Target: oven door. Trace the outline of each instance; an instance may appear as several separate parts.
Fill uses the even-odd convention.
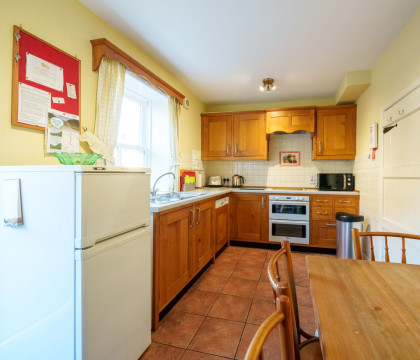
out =
[[[269,242],[275,242],[288,241],[292,244],[309,244],[309,221],[295,221],[281,220],[269,219]]]
[[[269,217],[271,219],[300,221],[305,220],[309,220],[309,202],[281,201],[270,201],[269,204],[270,208]]]

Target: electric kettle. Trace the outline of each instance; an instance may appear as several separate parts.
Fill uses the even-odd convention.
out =
[[[244,183],[244,177],[236,174],[237,175],[233,175],[232,180],[232,187],[241,187]]]

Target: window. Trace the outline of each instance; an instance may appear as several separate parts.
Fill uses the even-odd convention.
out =
[[[118,133],[117,144],[115,151],[116,165],[127,167],[147,167],[151,168],[151,186],[160,175],[166,172],[170,171],[170,154],[168,96],[150,85],[145,81],[131,72],[127,71],[125,81],[125,87]],[[171,185],[171,177],[166,177],[159,181],[159,190],[167,190]]]

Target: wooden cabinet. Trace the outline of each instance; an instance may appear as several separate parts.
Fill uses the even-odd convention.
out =
[[[195,270],[193,275],[204,267],[214,256],[214,247],[212,233],[213,235],[212,225],[213,200],[195,204],[195,212],[194,239],[195,254],[194,259],[195,265],[194,270]]]
[[[354,159],[356,152],[356,105],[343,105],[339,106],[316,107],[316,133],[313,139],[313,159]]]
[[[215,255],[213,229],[213,199],[200,202],[154,215],[153,274],[153,318],[152,325],[153,329],[157,329],[159,320],[159,314],[179,293],[192,279]]]
[[[267,137],[265,131],[265,111],[254,111],[252,112],[202,114],[201,122],[202,128],[201,132],[202,140],[202,160],[266,160],[268,157],[268,148]]]
[[[215,247],[215,252],[219,251],[223,246],[229,243],[229,205],[225,205],[218,208],[214,210],[214,231],[215,241],[214,239]]]
[[[292,133],[298,131],[305,131],[313,133],[315,130],[315,106],[310,106],[308,107],[299,107],[267,110],[267,121],[266,119],[267,124],[266,131],[268,134],[279,131],[288,133]]]
[[[310,209],[311,207],[311,222],[310,227],[311,231],[310,240],[310,244],[314,246],[329,248],[336,248],[336,223],[335,216],[337,212],[346,212],[354,214],[359,214],[359,196],[345,195],[313,195],[311,198]]]
[[[231,201],[230,212],[231,224],[231,240],[255,242],[268,242],[268,200],[267,195],[259,194],[235,194],[237,193],[231,195],[230,199]]]
[[[155,252],[154,261],[158,260],[158,269],[155,269],[155,277],[158,272],[158,306],[160,312],[182,289],[188,282],[194,271],[194,265],[191,259],[191,249],[194,240],[193,223],[193,207],[188,207],[159,216],[159,231],[157,248]]]

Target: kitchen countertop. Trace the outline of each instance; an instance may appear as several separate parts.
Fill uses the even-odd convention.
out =
[[[280,194],[292,195],[290,194],[302,195],[360,195],[359,191],[320,191],[315,188],[292,189],[288,188],[283,189],[281,188],[256,188],[248,187],[240,188],[224,187],[216,188],[206,187],[202,189],[197,189],[187,193],[200,193],[201,195],[189,198],[160,204],[152,203],[150,205],[152,213],[162,212],[162,211],[190,204],[220,195],[232,193],[257,193]]]

